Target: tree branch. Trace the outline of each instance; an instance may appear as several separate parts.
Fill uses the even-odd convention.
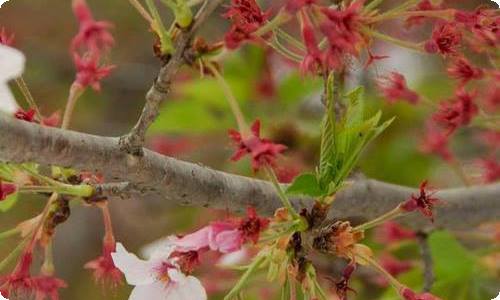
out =
[[[155,198],[177,204],[229,209],[236,212],[244,210],[248,205],[252,205],[261,213],[271,214],[281,205],[278,196],[270,183],[263,181],[217,171],[206,167],[174,159],[143,149],[144,156],[133,156],[121,150],[118,138],[104,137],[46,127],[18,120],[0,113],[0,160],[11,162],[34,162],[46,165],[55,165],[102,173],[109,183],[119,183],[115,189],[107,189],[103,191],[112,196],[120,195],[133,197],[139,200],[145,200]],[[443,228],[456,229],[467,229],[484,222],[500,220],[500,183],[489,185],[443,190],[435,195],[446,203],[436,209],[436,220],[434,224],[418,215],[413,214],[400,219],[415,229]],[[368,179],[356,181],[337,195],[330,214],[332,218],[353,219],[360,221],[371,219],[388,211],[417,191],[414,189]],[[293,204],[298,207],[308,206],[312,202],[305,198],[293,198]]]
[[[424,232],[420,231],[421,232],[417,232],[417,240],[419,245],[423,263],[424,269],[424,283],[423,292],[430,292],[435,280],[434,269],[433,271],[434,265],[432,255],[428,241],[428,234]]]
[[[181,31],[177,37],[174,46],[175,50],[167,64],[160,69],[158,76],[149,90],[146,95],[146,101],[142,112],[137,123],[127,135],[123,136],[120,140],[121,149],[128,153],[136,155],[142,155],[142,148],[144,144],[146,133],[148,129],[158,116],[161,103],[167,96],[170,91],[170,86],[173,79],[178,70],[185,63],[185,51],[189,48],[192,38],[197,30],[213,12],[224,0],[211,0],[205,2],[199,11],[192,26],[187,29]]]

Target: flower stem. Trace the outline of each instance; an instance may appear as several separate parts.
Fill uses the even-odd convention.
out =
[[[379,264],[373,258],[366,256],[362,255],[364,256],[359,256],[361,259],[366,261],[377,271],[381,274],[388,279],[389,283],[398,291],[404,286],[394,277],[388,272]]]
[[[277,191],[281,201],[284,206],[292,215],[295,219],[300,218],[300,215],[296,212],[291,203],[286,195],[275,174],[273,169],[271,167],[267,166],[266,165],[265,170],[271,182]]]
[[[238,128],[242,135],[246,136],[250,134],[249,128],[245,121],[243,114],[237,101],[229,85],[224,78],[217,69],[212,63],[208,62],[206,65],[207,67],[212,73],[215,77],[221,87],[222,88],[234,116],[236,120]]]
[[[75,83],[74,82],[70,88],[70,90],[65,111],[61,127],[62,129],[66,129],[68,128],[71,121],[72,115],[77,101],[83,93],[84,92],[84,88],[79,84]]]
[[[20,77],[15,80],[17,85],[22,93],[29,106],[35,110],[37,116],[41,121],[42,116],[41,112],[34,99],[25,81],[21,75]]]
[[[365,11],[369,11],[373,10],[379,6],[384,0],[374,0],[372,1],[368,4],[366,5],[364,9]]]
[[[272,31],[277,28],[281,25],[287,22],[291,19],[291,15],[287,13],[284,9],[281,9],[275,17],[257,30],[254,33],[255,36],[262,36],[271,31]]]
[[[129,0],[130,4],[134,7],[145,20],[150,24],[153,22],[153,18],[151,16],[145,9],[138,0]]]
[[[387,42],[392,43],[401,47],[410,49],[419,52],[423,52],[423,48],[418,44],[411,42],[405,41],[382,33],[371,29],[367,27],[363,27],[361,30],[367,34],[371,35],[374,37]]]
[[[233,288],[224,298],[224,300],[230,300],[234,298],[239,292],[243,287],[247,281],[248,281],[250,276],[257,270],[264,261],[265,260],[265,256],[261,255],[259,255],[256,259],[249,267],[241,277],[240,279]]]
[[[352,230],[357,231],[363,231],[372,228],[381,224],[385,222],[396,218],[404,214],[404,213],[403,209],[402,211],[399,205],[397,207],[390,211],[370,221],[360,225],[357,226]]]

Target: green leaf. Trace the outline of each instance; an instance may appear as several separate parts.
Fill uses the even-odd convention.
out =
[[[306,195],[314,197],[324,196],[324,192],[320,187],[315,174],[310,173],[306,173],[300,175],[296,177],[292,184],[286,189],[286,193],[290,195]]]
[[[12,194],[7,197],[2,201],[0,201],[0,212],[6,212],[12,208],[16,203],[18,199],[18,193],[13,193],[15,194]]]

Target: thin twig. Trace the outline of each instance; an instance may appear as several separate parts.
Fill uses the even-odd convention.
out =
[[[197,30],[224,0],[212,0],[206,2],[199,10],[191,27],[181,32],[176,38],[174,45],[174,52],[166,65],[161,68],[159,73],[152,86],[149,90],[146,96],[146,102],[142,112],[135,126],[131,129],[130,133],[124,136],[120,139],[120,143],[122,151],[131,154],[139,156],[143,154],[142,148],[144,144],[146,134],[148,129],[156,119],[159,114],[160,105],[169,93],[172,80],[180,67],[185,63],[185,51],[188,50],[193,36]]]
[[[435,280],[435,277],[433,269],[434,263],[433,265],[433,260],[431,252],[428,241],[428,234],[424,232],[417,232],[417,240],[420,247],[420,250],[423,262],[424,272],[424,284],[423,291],[428,292],[430,291]]]

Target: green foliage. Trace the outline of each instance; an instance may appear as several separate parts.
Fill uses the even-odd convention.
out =
[[[480,264],[480,258],[472,252],[463,247],[451,233],[444,231],[440,231],[432,234],[429,238],[429,243],[434,263],[434,269],[436,280],[433,286],[432,293],[444,299],[463,300],[479,300],[492,299],[496,296],[498,291],[495,288],[494,280],[488,277],[486,270]],[[399,277],[400,281],[416,291],[421,290],[423,283],[423,276],[421,268],[417,268]],[[394,290],[390,289],[380,299],[385,300],[400,299]]]
[[[12,194],[7,197],[2,201],[0,201],[0,212],[6,212],[13,208],[16,203],[17,203],[18,199],[18,193],[13,193],[15,194]]]
[[[350,173],[356,164],[363,149],[389,126],[393,120],[392,119],[380,124],[381,113],[379,112],[370,118],[365,119],[365,111],[363,95],[363,89],[360,87],[345,95],[344,99],[335,99],[334,86],[334,78],[330,75],[327,85],[327,98],[326,112],[321,127],[321,150],[320,161],[315,178],[308,176],[305,177],[301,176],[296,179],[288,189],[288,193],[298,193],[299,190],[302,194],[313,196],[325,196],[332,195],[340,189],[344,181]],[[346,110],[342,117],[337,115],[336,108],[337,105],[342,105],[346,107]],[[309,188],[303,188],[306,181],[313,185]]]
[[[287,188],[287,194],[292,195],[308,195],[314,197],[318,197],[323,195],[323,192],[319,185],[319,183],[317,179],[316,174],[310,173],[305,173],[296,177],[292,185]]]

